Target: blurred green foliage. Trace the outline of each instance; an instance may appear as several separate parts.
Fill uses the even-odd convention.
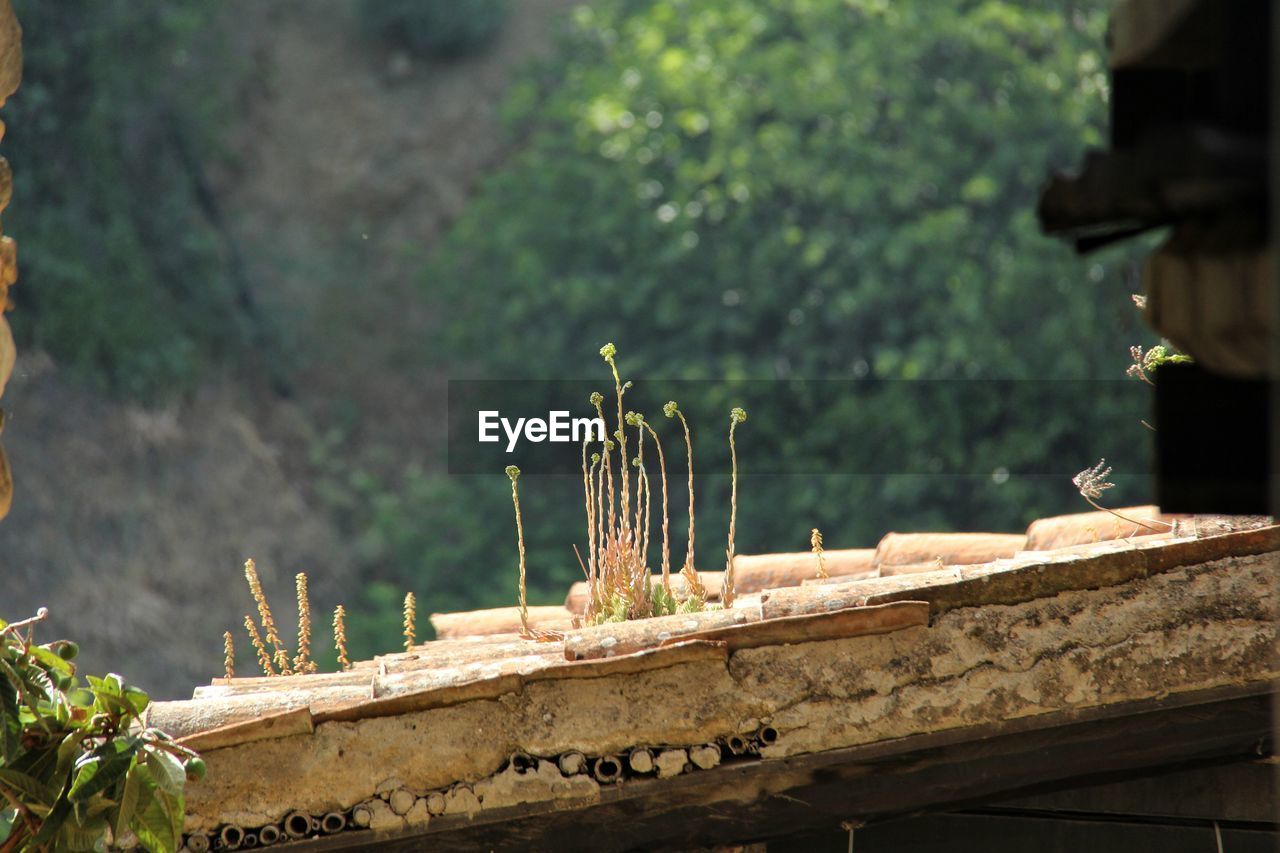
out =
[[[454,376],[598,378],[609,387],[596,349],[615,340],[622,370],[642,387],[646,379],[1113,379],[1124,374],[1127,346],[1145,339],[1125,284],[1139,247],[1083,259],[1038,232],[1032,210],[1047,170],[1076,163],[1083,148],[1105,140],[1104,0],[600,0],[577,7],[555,55],[517,77],[503,108],[513,154],[482,185],[425,270],[422,293],[443,320],[425,356]],[[24,87],[6,107],[5,153],[15,167],[16,195],[5,224],[19,242],[22,271],[13,318],[21,338],[123,394],[146,397],[191,386],[213,365],[265,338],[199,167],[215,147],[232,82],[198,85],[197,44],[218,37],[211,6],[194,0],[16,0],[27,52]],[[1115,405],[1077,381],[1046,399],[1036,432],[1003,433],[998,404],[983,402],[924,420],[890,393],[871,405],[802,402],[794,412],[769,412],[726,391],[680,403],[690,413],[698,470],[698,568],[722,569],[730,487],[723,463],[729,407],[743,404],[753,415],[737,436],[741,470],[737,551],[807,550],[810,528],[821,527],[827,549],[872,545],[888,529],[1019,529],[1036,516],[1086,508],[1068,480],[1016,476],[1027,463],[1052,458],[1075,470],[1106,456],[1120,470],[1144,470],[1147,434],[1138,424],[1117,432]],[[392,480],[356,465],[328,438],[315,449],[321,490],[353,542],[371,581],[347,607],[353,658],[397,648],[402,593],[413,589],[427,612],[514,603],[517,547],[506,476],[449,477],[411,467]],[[835,440],[873,460],[885,430],[941,471],[961,468],[973,449],[948,443],[948,417],[985,421],[1013,476],[753,476],[752,442],[768,435],[795,460]],[[569,544],[583,538],[580,479],[532,476],[521,484],[532,602],[556,601],[579,572]],[[431,56],[479,48],[502,24],[502,1],[363,0],[360,16],[371,30]],[[678,436],[656,411],[645,412],[665,439],[674,483],[684,476]],[[684,536],[684,490],[671,490],[671,528],[677,556]],[[1148,497],[1139,478],[1117,478],[1116,504]],[[1080,421],[1095,427],[1087,443],[1067,439]]]
[[[1038,231],[1034,216],[1037,189],[1050,168],[1067,166],[1104,139],[1106,82],[1103,47],[1107,3],[1052,0],[937,3],[920,0],[612,0],[578,7],[559,53],[516,83],[504,109],[518,151],[481,188],[429,266],[424,287],[443,315],[434,350],[459,376],[604,378],[593,356],[601,342],[614,340],[627,376],[685,378],[1100,379],[1122,376],[1127,345],[1142,334],[1125,285],[1135,252],[1083,259]],[[1089,442],[1065,441],[1070,426],[1115,418],[1082,381],[1043,401],[1043,422],[1034,433],[1003,434],[998,409],[984,414],[1014,476],[752,477],[752,430],[780,429],[784,444],[801,454],[817,426],[856,446],[862,436],[889,429],[942,471],[963,467],[968,449],[947,445],[947,412],[923,421],[887,395],[876,407],[766,414],[740,433],[739,552],[806,548],[809,529],[820,526],[830,548],[872,545],[887,529],[1019,529],[1038,515],[1086,509],[1068,480],[1015,476],[1028,461],[1054,458],[1073,471],[1103,456],[1143,471],[1147,439],[1137,422],[1128,433],[1098,431]],[[438,587],[419,594],[432,608],[454,603],[446,587],[468,578],[474,605],[514,601],[514,538],[500,470],[493,478],[413,479],[375,513],[378,564],[402,581]],[[553,601],[580,572],[568,546],[581,536],[580,486],[570,478],[532,477],[523,491],[531,580]],[[728,477],[711,476],[699,485],[699,569],[722,569]],[[691,420],[699,458],[724,445],[727,420]],[[1142,480],[1122,480],[1116,501],[1146,498]],[[672,501],[673,538],[683,537],[679,494]],[[505,583],[495,592],[488,575],[499,570]]]
[[[234,81],[222,79],[217,86],[193,84],[201,72],[192,65],[192,47],[217,36],[210,24],[213,7],[196,0],[16,0],[15,7],[24,31],[24,81],[18,93],[7,105],[3,151],[15,170],[15,198],[5,223],[20,245],[21,279],[13,294],[20,307],[12,316],[20,341],[47,349],[62,363],[122,394],[147,398],[186,389],[214,363],[248,340],[250,295],[232,276],[227,244],[218,230],[216,204],[204,183],[200,163],[211,153]]]
[[[508,14],[507,0],[360,0],[359,15],[361,24],[367,32],[422,57],[428,58],[451,59],[478,52],[489,44],[501,28]]]

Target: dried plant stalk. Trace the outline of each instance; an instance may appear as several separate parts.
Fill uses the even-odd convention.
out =
[[[224,678],[231,679],[235,677],[234,666],[234,659],[235,657],[233,635],[230,631],[226,631],[223,636],[224,642]]]
[[[346,643],[345,620],[345,609],[340,603],[335,609],[333,620],[334,642],[340,669],[345,671],[351,668],[351,663],[348,657]]]
[[[1107,479],[1111,472],[1111,467],[1107,466],[1103,457],[1096,466],[1084,469],[1072,478],[1073,483],[1077,488],[1081,496],[1096,510],[1108,513],[1123,521],[1142,527],[1155,533],[1165,532],[1158,528],[1135,519],[1130,518],[1116,511],[1103,506],[1096,501],[1104,491],[1114,487]],[[1159,522],[1170,526],[1168,522]]]
[[[827,579],[829,576],[826,567],[823,552],[823,540],[822,535],[819,529],[815,527],[811,532],[811,549],[815,556],[817,561],[818,571],[817,577],[821,579]]]
[[[293,668],[296,673],[303,674],[317,671],[316,665],[310,658],[311,630],[311,617],[308,590],[308,580],[305,573],[298,573],[295,577],[295,585],[298,614],[297,643],[298,648],[293,663]]]
[[[272,658],[268,654],[258,629],[251,616],[246,614],[244,618],[244,624],[256,652],[259,664],[265,676],[274,676],[278,674],[273,667]]]
[[[256,604],[266,639],[272,646],[274,663],[280,674],[285,675],[290,674],[289,658],[288,653],[279,636],[253,560],[249,558],[244,565],[245,576]]]
[[[409,592],[405,595],[403,607],[403,627],[404,647],[406,652],[411,650],[416,638],[416,598],[413,592]]]

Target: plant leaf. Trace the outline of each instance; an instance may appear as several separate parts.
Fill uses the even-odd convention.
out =
[[[39,850],[56,836],[70,813],[72,807],[68,800],[64,798],[59,798],[53,809],[44,818],[40,829],[24,849]]]
[[[7,764],[12,762],[17,757],[20,729],[18,718],[19,710],[17,689],[5,678],[0,678],[0,727],[0,759]]]
[[[105,819],[101,818],[94,819],[90,818],[83,824],[72,821],[66,821],[58,834],[56,849],[71,851],[98,851],[105,850],[106,830],[108,825]]]
[[[48,668],[71,675],[74,671],[71,662],[63,659],[53,651],[42,646],[32,646],[29,650],[30,654],[41,664]]]
[[[18,816],[17,810],[11,807],[0,809],[0,844],[3,844],[9,837],[17,820]]]
[[[79,755],[81,744],[88,733],[83,730],[79,730],[70,735],[58,746],[56,766],[50,784],[56,785],[60,795],[67,785],[71,771]]]
[[[10,790],[19,794],[23,800],[32,801],[39,803],[47,807],[52,807],[59,797],[59,791],[26,774],[7,768],[0,767],[0,783]]]
[[[139,688],[131,686],[125,686],[122,697],[132,710],[134,716],[140,716],[150,704],[151,700],[148,694]]]
[[[130,826],[144,847],[152,853],[170,853],[180,845],[184,805],[182,797],[174,797],[165,793],[151,778],[147,767],[140,765],[139,770],[146,774],[140,795],[139,805]]]
[[[181,796],[185,782],[186,776],[182,763],[173,755],[164,750],[156,749],[148,749],[146,761],[152,776],[162,790],[172,796]]]
[[[88,760],[78,763],[76,776],[66,796],[74,803],[83,802],[113,785],[127,774],[132,765],[139,741],[135,738],[129,737],[108,742],[90,753]]]
[[[117,840],[122,837],[132,821],[137,808],[144,783],[142,777],[145,769],[135,764],[126,775],[120,797],[119,806],[114,823],[114,836]]]

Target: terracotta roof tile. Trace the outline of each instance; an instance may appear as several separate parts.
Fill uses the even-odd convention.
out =
[[[735,586],[739,593],[751,593],[783,586],[796,586],[817,575],[817,564],[815,555],[810,552],[757,555],[740,555],[734,558]],[[828,575],[848,575],[868,573],[873,570],[875,549],[839,549],[824,551],[823,558]]]
[[[974,533],[886,533],[876,547],[873,564],[884,573],[886,567],[916,566],[940,561],[944,565],[973,564],[1011,556],[1025,548],[1026,537],[1020,534]]]
[[[1101,541],[1125,538],[1150,532],[1147,528],[1121,519],[1111,512],[1087,512],[1044,518],[1033,521],[1027,530],[1025,549],[1030,550],[1046,550]],[[1162,515],[1154,504],[1121,508],[1115,511],[1125,517],[1149,524],[1163,530],[1174,520],[1172,516]]]
[[[434,613],[429,617],[438,639],[448,640],[466,637],[517,633],[522,629],[518,606],[490,609],[456,613]],[[561,631],[572,627],[573,612],[561,606],[533,606],[526,609],[530,627],[544,630]]]

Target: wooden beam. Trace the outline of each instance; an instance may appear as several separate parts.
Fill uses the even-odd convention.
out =
[[[1086,815],[1273,824],[1280,818],[1277,808],[1277,765],[1255,761],[1208,766],[1151,775],[1099,785],[1086,786],[1005,801],[998,804],[1002,810],[1060,813],[1064,815]]]

